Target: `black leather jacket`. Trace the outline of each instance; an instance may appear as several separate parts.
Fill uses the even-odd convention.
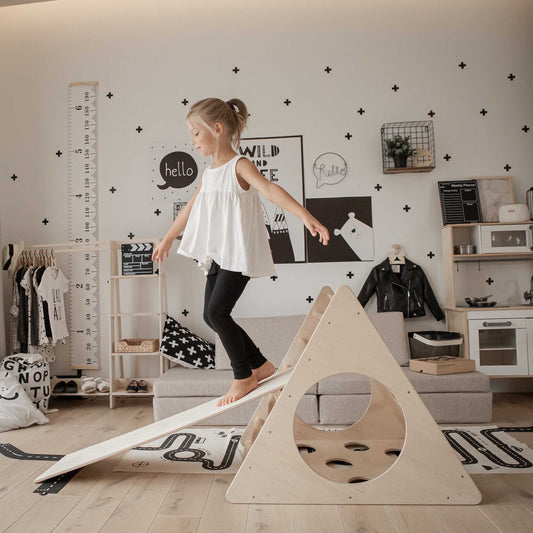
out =
[[[406,318],[426,316],[424,305],[425,300],[435,319],[440,321],[444,318],[444,314],[421,267],[406,258],[405,265],[400,265],[401,270],[399,274],[393,272],[388,258],[372,269],[359,294],[358,299],[363,307],[365,306],[374,292],[377,294],[377,312],[401,311]]]

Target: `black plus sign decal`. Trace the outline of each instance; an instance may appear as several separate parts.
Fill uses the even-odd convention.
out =
[[[161,212],[158,208],[156,211],[153,212],[158,216],[162,213]]]
[[[458,66],[462,69],[464,69],[466,66],[466,64],[462,61]]]
[[[186,99],[184,99],[180,102],[184,105],[186,105],[190,102]]]
[[[329,66],[324,69],[328,74],[332,71],[332,70]]]
[[[127,236],[131,239],[133,239],[133,238],[135,235],[134,234],[130,232],[131,233]]]
[[[190,313],[189,312],[187,309],[184,309],[182,312],[183,315],[186,316]]]
[[[403,208],[403,209],[406,213],[411,209],[409,205],[408,207],[407,203]]]
[[[431,260],[435,255],[431,250],[427,255]]]
[[[110,92],[108,92],[106,96],[109,98],[107,99],[111,99],[113,96],[114,95]]]
[[[428,113],[429,116],[432,117],[436,114],[435,113],[433,110],[430,110]]]
[[[348,132],[345,136],[346,139],[350,140],[352,137],[352,135]]]
[[[139,134],[141,131],[143,131],[143,128],[139,126],[136,128],[136,130]]]
[[[292,102],[287,98],[284,102],[285,105],[287,106],[291,104]]]
[[[508,164],[507,163],[504,167],[504,169],[508,172],[512,167]]]
[[[509,78],[512,82],[516,77],[515,75],[511,73],[508,77],[508,80]]]
[[[232,69],[235,74],[236,74],[238,73],[240,69],[239,68],[235,66],[234,69]]]
[[[347,273],[347,278],[348,276],[351,280],[354,275],[351,271],[350,271]]]
[[[490,276],[486,281],[487,284],[492,285],[490,284],[494,283],[494,281]]]
[[[46,218],[41,222],[45,225],[47,225],[49,222]]]
[[[274,275],[269,278],[272,279],[274,281],[276,281],[278,278],[278,276]]]
[[[306,299],[307,302],[308,300],[308,303],[311,303],[314,299],[310,296],[309,295]]]
[[[57,153],[56,151],[56,154],[59,158],[62,154],[62,153],[59,149]]]
[[[443,158],[448,161],[452,158],[451,157],[449,154],[446,154]]]
[[[358,111],[357,109],[357,113],[358,113],[362,116],[363,113],[364,115],[365,111],[361,106]]]
[[[526,133],[528,132],[530,128],[527,125],[523,125],[525,126],[521,129]]]
[[[383,187],[379,184],[377,184],[374,188],[379,192],[382,188]]]
[[[487,113],[487,111],[483,108],[480,112],[480,115],[481,113],[484,117]]]
[[[18,175],[17,177],[14,173],[11,177],[11,178],[14,182],[18,177]]]
[[[395,84],[392,88],[393,91],[396,92],[399,90],[399,87]]]
[[[111,193],[112,193],[116,192],[116,188],[115,190],[114,186],[110,189],[109,189]]]

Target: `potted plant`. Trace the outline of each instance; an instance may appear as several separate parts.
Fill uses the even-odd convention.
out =
[[[409,136],[404,137],[397,135],[391,139],[385,139],[386,149],[385,155],[393,159],[396,168],[405,167],[407,166],[407,158],[417,153],[416,150],[410,147]]]

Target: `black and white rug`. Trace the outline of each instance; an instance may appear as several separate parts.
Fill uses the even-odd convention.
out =
[[[133,471],[179,473],[212,473],[216,471],[231,474],[237,471],[243,459],[243,449],[239,444],[244,428],[223,429],[219,428],[202,429],[190,428],[181,432],[164,437],[132,450],[125,455],[113,471]],[[508,473],[533,473],[533,450],[512,436],[516,434],[533,432],[533,426],[522,427],[472,426],[439,427],[469,474]]]

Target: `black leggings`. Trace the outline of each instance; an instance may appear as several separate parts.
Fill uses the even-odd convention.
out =
[[[250,278],[241,273],[223,269],[213,260],[207,276],[204,304],[204,320],[218,335],[229,356],[235,379],[243,379],[248,377],[252,374],[252,370],[260,366],[267,361],[258,348],[243,329],[233,320],[230,314],[238,299],[242,294]]]

